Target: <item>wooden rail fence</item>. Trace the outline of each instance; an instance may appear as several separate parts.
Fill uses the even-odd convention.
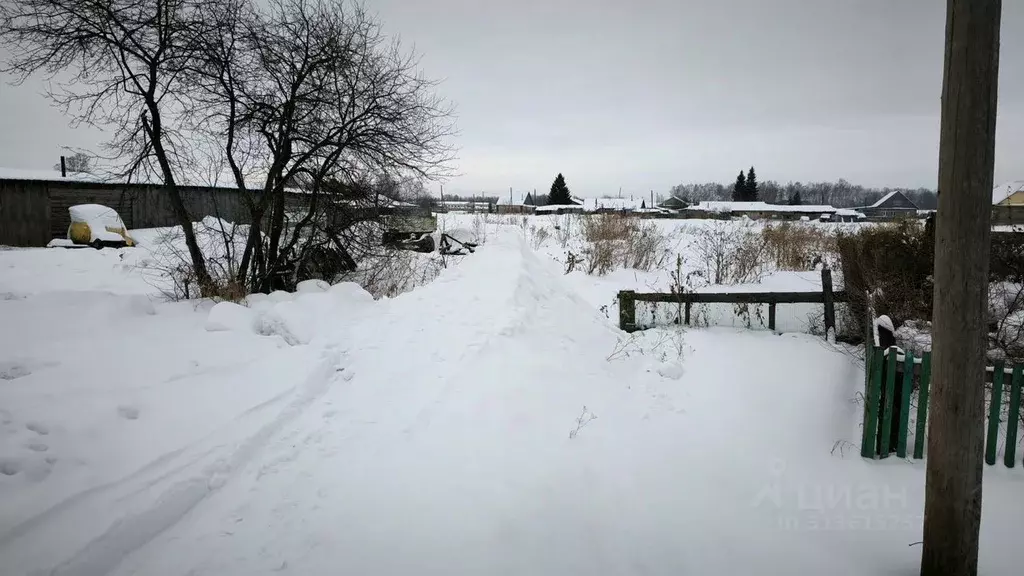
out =
[[[619,310],[619,328],[627,332],[633,332],[639,329],[636,324],[636,302],[684,304],[684,314],[683,323],[689,325],[691,321],[691,308],[694,303],[768,304],[768,329],[775,330],[776,323],[776,308],[778,304],[819,303],[825,305],[824,319],[826,331],[835,328],[835,303],[848,301],[846,291],[833,291],[831,273],[827,268],[822,273],[822,290],[801,292],[737,292],[717,293],[691,292],[669,293],[641,293],[629,290],[618,292]]]

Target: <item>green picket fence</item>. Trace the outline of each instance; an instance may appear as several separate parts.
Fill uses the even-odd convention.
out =
[[[866,388],[861,455],[866,458],[886,458],[894,451],[899,458],[907,458],[909,429],[914,428],[912,458],[923,459],[926,438],[929,390],[931,375],[931,352],[926,352],[918,359],[909,351],[900,360],[895,346],[884,352],[879,346],[867,349],[865,382]],[[1020,418],[1022,384],[1024,380],[1024,365],[1013,365],[1008,380],[1006,363],[998,362],[989,369],[985,383],[991,382],[986,430],[985,461],[990,465],[996,465],[1001,424],[1004,417],[1006,425],[1004,463],[1009,469],[1015,466]],[[911,402],[914,390],[917,394],[917,407],[912,407]],[[914,426],[910,426],[911,411],[915,414]],[[1004,416],[1004,400],[1008,390],[1008,397]],[[899,390],[899,398],[894,398]]]

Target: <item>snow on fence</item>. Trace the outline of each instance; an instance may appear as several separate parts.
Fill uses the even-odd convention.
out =
[[[846,291],[833,291],[831,271],[825,268],[822,272],[822,291],[786,292],[723,292],[715,293],[697,292],[643,293],[627,290],[618,292],[619,308],[619,328],[627,332],[632,332],[643,329],[636,322],[636,302],[679,304],[683,309],[681,322],[687,325],[691,325],[691,310],[693,304],[723,303],[728,304],[768,304],[768,329],[774,331],[776,327],[776,309],[779,304],[823,304],[825,334],[834,333],[836,325],[835,303],[848,301]]]
[[[866,399],[863,418],[862,457],[876,459],[889,457],[894,451],[899,458],[906,458],[909,432],[913,431],[913,459],[922,459],[924,454],[931,373],[931,352],[925,352],[917,359],[912,352],[904,352],[895,346],[885,350],[877,346],[866,349]],[[1018,364],[1008,367],[1001,361],[987,368],[983,385],[987,385],[988,409],[985,450],[985,462],[990,465],[996,465],[1000,440],[1004,440],[1003,462],[1008,469],[1015,466],[1017,445],[1024,437],[1017,437],[1020,426],[1021,390],[1024,379],[1024,365]],[[911,424],[912,400],[916,396],[915,420]],[[1005,433],[1001,433],[1001,424],[1005,418]]]

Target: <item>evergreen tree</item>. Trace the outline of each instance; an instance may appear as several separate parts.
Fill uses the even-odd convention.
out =
[[[548,202],[552,205],[567,205],[572,204],[569,187],[568,189],[563,175],[559,172],[551,187]]]
[[[739,202],[746,201],[747,188],[745,176],[743,171],[740,171],[737,177],[732,196],[732,200]]]
[[[758,192],[757,181],[755,171],[752,165],[746,177],[746,189],[745,200],[752,202],[758,200]]]
[[[790,196],[788,201],[789,205],[801,205],[802,203],[799,191],[794,191]]]

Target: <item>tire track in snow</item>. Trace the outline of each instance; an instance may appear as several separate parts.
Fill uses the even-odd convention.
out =
[[[216,451],[219,447],[213,446],[205,449],[180,462],[174,462],[180,457],[191,452],[198,447],[209,444],[229,427],[244,418],[272,406],[282,402],[295,393],[295,385],[268,399],[247,409],[235,416],[229,424],[205,436],[169,452],[162,454],[139,468],[121,477],[83,490],[70,495],[43,511],[19,523],[0,536],[0,550],[77,506],[95,498],[158,472],[156,476],[144,481],[125,494],[116,497],[112,502],[117,503],[130,498],[155,486],[167,479],[191,467]]]
[[[50,576],[103,576],[115,569],[128,555],[142,547],[175,524],[212,494],[220,490],[266,446],[284,427],[298,418],[314,403],[328,391],[343,369],[337,369],[342,354],[335,350],[325,350],[323,359],[318,367],[307,379],[296,398],[286,406],[278,416],[258,429],[238,446],[207,466],[198,475],[176,482],[164,491],[155,504],[137,513],[118,519],[103,533],[66,561],[49,570]]]

